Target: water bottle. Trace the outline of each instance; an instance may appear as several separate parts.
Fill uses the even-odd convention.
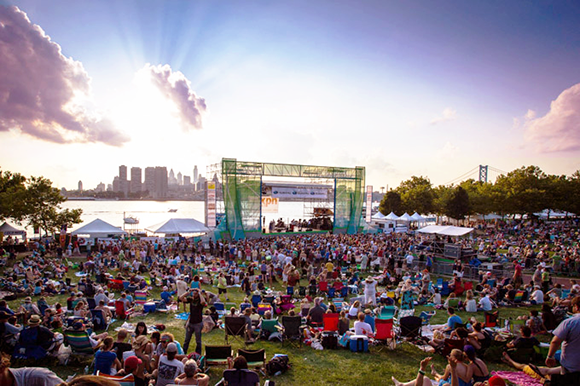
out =
[[[84,370],[84,374],[89,374],[89,366],[87,365]]]
[[[282,374],[282,372],[280,371],[278,371],[273,375],[278,376]]]

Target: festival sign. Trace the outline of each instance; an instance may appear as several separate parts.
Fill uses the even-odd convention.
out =
[[[214,181],[207,181],[206,198],[206,226],[210,228],[216,228],[216,185]]]
[[[271,197],[262,197],[262,212],[265,213],[278,213],[279,205],[279,198]]]
[[[327,199],[328,195],[328,191],[326,188],[304,187],[284,187],[272,186],[272,198],[288,198],[311,199]]]
[[[371,185],[367,185],[366,190],[366,217],[365,221],[369,224],[372,220],[372,206],[373,186]]]

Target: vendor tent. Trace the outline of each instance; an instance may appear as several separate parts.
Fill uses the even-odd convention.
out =
[[[386,216],[381,213],[382,212],[378,212],[373,215],[372,214],[372,219],[376,220],[379,219],[384,219],[385,217]]]
[[[494,213],[490,213],[490,214],[481,215],[481,214],[476,215],[475,218],[479,220],[495,220],[502,219],[503,217]]]
[[[471,232],[475,229],[474,228],[451,226],[430,225],[417,230],[417,232],[429,234],[433,234],[451,236],[462,236]]]
[[[398,218],[399,221],[403,221],[410,222],[415,221],[408,213],[404,213],[401,217]]]
[[[534,213],[534,215],[538,216],[540,220],[541,219],[543,220],[550,219],[559,219],[569,217],[575,217],[576,215],[572,213],[568,212],[562,212],[551,210],[546,209],[541,212]]]
[[[384,218],[387,220],[398,220],[399,218],[400,217],[395,214],[393,213],[395,212],[391,212]]]
[[[26,231],[17,229],[6,222],[4,222],[0,227],[0,233],[4,233],[4,236],[19,236],[25,238],[26,236]]]
[[[426,219],[416,212],[410,217],[414,220],[412,221],[421,222],[425,222],[426,220]]]
[[[156,225],[146,229],[147,230],[154,233],[167,234],[180,234],[205,233],[210,232],[210,229],[200,222],[192,218],[183,218],[179,219],[171,219],[161,224]]]
[[[116,227],[100,219],[96,219],[91,222],[71,232],[74,235],[88,235],[92,238],[103,237],[107,237],[110,235],[123,235],[127,233],[119,227]]]

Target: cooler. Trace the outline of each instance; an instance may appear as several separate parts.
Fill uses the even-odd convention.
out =
[[[349,345],[351,352],[368,352],[368,337],[364,335],[351,335],[350,338]]]
[[[151,313],[156,311],[156,303],[154,302],[148,302],[144,303],[144,312],[147,313]]]

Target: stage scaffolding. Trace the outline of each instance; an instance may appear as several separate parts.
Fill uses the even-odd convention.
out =
[[[225,219],[218,228],[223,236],[228,236],[234,239],[241,239],[261,235],[261,214],[262,178],[266,176],[271,177],[292,177],[310,180],[330,180],[333,184],[334,200],[334,211],[333,228],[334,233],[344,233],[353,234],[359,232],[364,195],[365,167],[350,168],[253,162],[242,162],[235,159],[223,158],[221,164],[221,170],[217,171],[217,165],[210,167],[212,177],[214,173],[220,180],[223,191],[223,200]]]

